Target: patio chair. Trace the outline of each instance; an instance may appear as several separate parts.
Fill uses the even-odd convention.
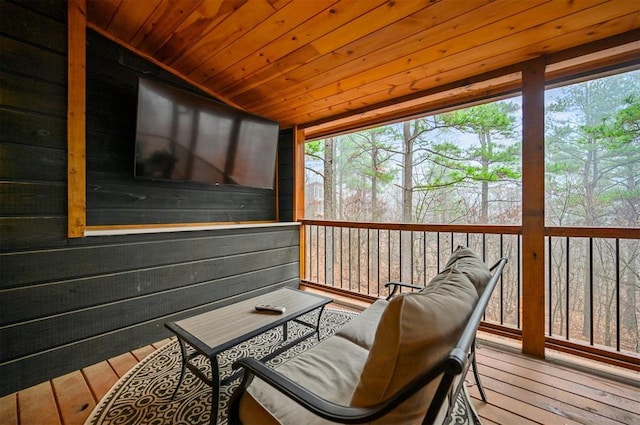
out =
[[[350,400],[336,396],[331,399],[331,392],[344,391],[344,383],[335,382],[335,388],[326,382],[316,385],[309,385],[311,378],[306,375],[314,375],[313,356],[297,366],[300,373],[288,376],[251,358],[239,359],[233,367],[245,369],[243,380],[232,396],[230,403],[229,424],[239,424],[247,409],[263,410],[264,416],[260,416],[260,424],[285,423],[290,419],[308,425],[319,423],[417,423],[428,424],[441,423],[447,416],[464,384],[464,377],[470,366],[474,362],[474,374],[478,383],[474,345],[476,332],[492,293],[507,262],[503,257],[492,267],[489,279],[472,283],[487,287],[473,287],[470,283],[475,276],[462,276],[456,265],[448,267],[417,293],[397,295],[397,289],[411,285],[391,283],[390,301],[380,321],[373,344],[370,351],[364,351],[364,366],[353,366],[355,371],[340,372],[337,376],[350,376],[346,380],[361,380],[352,385],[354,397]],[[431,302],[430,297],[445,303],[428,312],[429,316],[435,311],[438,317],[431,316],[428,320],[457,330],[452,337],[450,330],[434,334],[443,342],[434,342],[439,356],[421,371],[420,364],[402,364],[395,357],[393,369],[404,370],[401,381],[388,382],[386,389],[392,389],[389,395],[383,387],[380,400],[371,403],[357,393],[363,389],[378,391],[379,385],[367,375],[375,375],[388,361],[384,352],[385,341],[378,341],[384,336],[385,321],[401,303]],[[318,357],[326,364],[326,356],[344,353],[337,344],[346,338],[337,335],[326,339],[300,356],[318,348]],[[253,384],[259,384],[260,393],[272,398],[271,405],[256,400],[246,392],[255,377],[259,379]],[[432,332],[423,324],[410,324],[414,335]],[[449,305],[459,307],[463,299],[471,305],[468,310],[452,311]],[[284,411],[284,419],[271,411],[274,402],[276,409]],[[358,363],[343,356],[345,362]],[[442,298],[442,292],[450,295]],[[327,375],[326,370],[317,373]]]

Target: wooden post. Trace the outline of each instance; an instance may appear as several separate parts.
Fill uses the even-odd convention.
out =
[[[545,170],[544,139],[544,109],[545,57],[540,57],[525,64],[522,75],[523,85],[522,115],[523,119],[522,163],[522,257],[523,279],[523,319],[522,323],[523,353],[543,358],[545,354],[545,305],[544,301],[545,287],[545,261],[544,242],[545,228],[544,213],[545,209],[544,196],[544,174]]]
[[[305,135],[304,130],[300,129],[295,125],[293,131],[294,167],[294,187],[293,200],[294,204],[293,221],[300,221],[304,216],[305,205],[304,192],[305,183],[304,174],[304,153]],[[302,224],[299,231],[300,235],[299,252],[299,274],[301,280],[305,275],[305,245],[306,241],[305,228]]]
[[[86,224],[86,4],[85,0],[68,0],[68,97],[67,120],[67,139],[68,149],[67,162],[68,184],[68,238],[83,237]]]

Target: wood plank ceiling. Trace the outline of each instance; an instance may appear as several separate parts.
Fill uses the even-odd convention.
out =
[[[609,51],[609,55],[635,61],[640,57],[640,3],[636,0],[273,0],[87,0],[88,26],[166,67],[224,102],[277,121],[284,127],[297,124],[304,128],[330,129],[330,121],[378,120],[393,116],[413,114],[442,99],[441,88],[449,89],[446,96],[460,98],[498,92],[520,82],[516,66],[510,74],[509,67],[544,54],[549,55],[617,35],[625,45]],[[497,70],[495,77],[485,81],[472,79],[478,75],[490,76]]]

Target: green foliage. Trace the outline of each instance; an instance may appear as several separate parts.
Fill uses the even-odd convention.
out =
[[[408,125],[394,124],[336,137],[333,163],[337,216],[343,219],[366,219],[372,215],[388,221],[411,220],[433,222],[499,222],[501,216],[515,221],[520,216],[521,194],[519,187],[521,176],[521,154],[519,105],[515,102],[500,101],[439,115],[412,119]],[[583,225],[637,225],[640,204],[640,71],[594,80],[549,91],[545,128],[547,219],[550,224]],[[307,143],[305,149],[310,166],[309,174],[323,180],[324,140]]]
[[[635,72],[591,81],[556,90],[556,100],[548,106],[546,143],[547,149],[547,196],[551,222],[572,225],[638,225],[637,213],[640,209],[640,198],[637,193],[640,179],[640,73]]]

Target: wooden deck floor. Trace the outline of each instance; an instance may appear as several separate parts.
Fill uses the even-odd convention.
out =
[[[566,366],[527,357],[493,345],[481,343],[477,352],[481,378],[490,403],[484,404],[481,400],[473,379],[469,379],[471,396],[484,424],[619,424],[640,425],[640,378],[634,382],[636,376],[632,375],[623,383]],[[115,382],[140,360],[168,341],[162,341],[154,345],[145,347],[4,397],[0,399],[0,425],[74,425],[83,423],[99,400],[104,396]]]

